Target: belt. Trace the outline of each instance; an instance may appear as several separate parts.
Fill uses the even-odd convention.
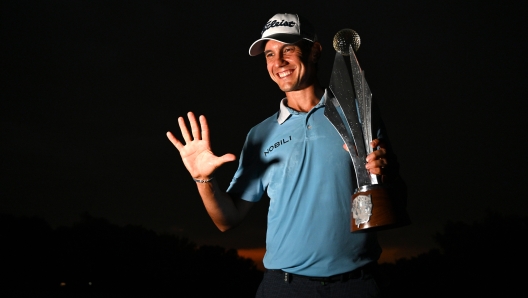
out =
[[[374,262],[348,272],[327,277],[316,277],[300,275],[286,272],[282,270],[268,270],[268,271],[280,273],[284,276],[284,281],[288,283],[294,278],[298,278],[307,279],[311,281],[315,281],[323,283],[330,283],[339,281],[344,282],[353,279],[358,279],[364,276],[364,274],[371,273],[374,271],[378,264]]]

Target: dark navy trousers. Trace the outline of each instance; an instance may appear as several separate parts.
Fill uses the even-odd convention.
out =
[[[310,280],[309,278],[295,275],[291,275],[287,278],[282,270],[267,270],[264,275],[263,279],[258,289],[256,298],[312,298],[326,297],[339,298],[343,297],[352,298],[362,298],[381,297],[380,289],[373,275],[368,273],[362,273],[358,278],[354,278],[343,281],[338,281],[326,282],[314,280]]]

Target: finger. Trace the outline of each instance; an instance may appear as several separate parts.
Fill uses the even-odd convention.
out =
[[[199,118],[201,128],[202,140],[209,142],[209,130],[207,121],[205,116],[201,115]]]
[[[368,171],[372,174],[380,175],[382,174],[384,169],[387,165],[388,164],[387,159],[383,158],[378,158],[380,159],[375,159],[368,162],[367,162],[365,166]]]
[[[200,140],[201,138],[200,128],[196,119],[195,115],[191,112],[189,112],[188,115],[189,120],[191,128],[193,138],[195,139],[193,140]]]
[[[371,168],[373,169],[369,169],[369,173],[371,174],[378,175],[383,175],[383,169],[381,168]]]
[[[219,157],[218,160],[219,164],[217,165],[219,166],[227,162],[231,162],[236,160],[236,156],[233,154],[227,153],[229,154],[225,154]]]
[[[236,156],[233,154],[229,153],[218,157],[215,156],[216,158],[212,160],[212,161],[211,165],[216,169],[220,167],[224,164],[228,162],[231,162],[236,160]]]
[[[182,136],[185,142],[188,143],[192,141],[191,136],[189,132],[188,128],[183,117],[179,117],[178,120],[178,122]]]
[[[166,134],[168,138],[175,147],[179,150],[183,147],[183,145],[170,131],[166,133]]]
[[[379,166],[379,164],[373,161],[373,162],[368,163],[366,164],[366,168],[369,173],[377,175],[381,175],[382,173],[383,168]]]
[[[374,161],[377,167],[382,168],[382,169],[386,167],[388,163],[387,164],[387,159],[383,158],[379,158],[381,159],[378,159]]]
[[[369,162],[373,160],[380,159],[380,158],[384,158],[386,154],[386,149],[382,148],[379,149],[374,151],[367,156],[366,161]]]
[[[343,146],[344,150],[348,152],[349,150],[348,151],[348,146],[345,144],[347,143],[343,144]]]
[[[371,141],[370,146],[373,148],[377,148],[377,147],[381,148],[385,148],[385,143],[381,140],[377,139],[373,139],[375,140]]]

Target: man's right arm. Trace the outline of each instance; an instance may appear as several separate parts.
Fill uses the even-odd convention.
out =
[[[199,116],[200,126],[192,112],[188,112],[188,117],[191,129],[190,133],[182,117],[177,118],[185,145],[176,138],[171,132],[167,132],[167,136],[180,153],[185,166],[195,181],[202,180],[202,182],[196,182],[201,198],[208,213],[216,225],[221,231],[225,231],[239,224],[246,215],[253,203],[236,198],[233,198],[225,192],[221,191],[216,180],[212,179],[214,171],[224,163],[233,161],[237,158],[232,154],[226,154],[220,157],[213,154],[210,146],[209,131],[208,125],[205,116]]]
[[[206,183],[196,183],[205,207],[208,213],[217,227],[223,232],[228,230],[238,225],[247,214],[249,210],[253,205],[255,203],[236,198],[232,198],[228,193],[221,191],[215,179]]]

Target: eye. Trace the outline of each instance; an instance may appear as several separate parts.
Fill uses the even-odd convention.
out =
[[[273,54],[270,50],[269,52],[266,52],[265,55],[266,58],[269,58],[273,56]]]
[[[289,46],[285,47],[283,51],[284,51],[284,53],[294,52],[292,51],[294,51],[294,47],[292,46]]]

